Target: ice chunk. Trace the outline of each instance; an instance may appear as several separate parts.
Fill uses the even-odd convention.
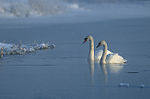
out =
[[[55,44],[51,44],[49,47],[52,49],[53,49],[57,46]]]
[[[138,87],[143,88],[146,86],[144,84],[139,84],[141,85]]]
[[[121,83],[120,82],[119,87],[129,87],[129,83]]]

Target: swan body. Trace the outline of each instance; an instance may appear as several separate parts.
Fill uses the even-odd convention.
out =
[[[97,48],[100,46],[104,46],[104,49],[102,53],[103,53],[100,60],[100,63],[104,64],[108,64],[106,63],[111,64],[122,64],[127,62],[127,60],[125,59],[117,53],[111,53],[113,52],[110,53],[107,49],[108,47],[106,41],[102,40],[104,41],[99,42],[99,45],[98,43]],[[108,55],[108,53],[109,53],[109,54]]]
[[[115,54],[108,55],[106,59],[106,63],[113,64],[127,63],[125,62],[128,60],[125,59],[117,53],[113,53]]]

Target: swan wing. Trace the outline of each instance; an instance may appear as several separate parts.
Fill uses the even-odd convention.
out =
[[[112,64],[112,63],[117,64],[121,64],[126,63],[127,60],[125,59],[117,53],[113,54],[109,54],[107,57],[106,62]]]
[[[95,57],[95,62],[100,62],[101,56],[102,58],[103,50],[98,50],[97,52],[96,50]]]
[[[107,55],[112,54],[114,53],[108,50],[107,51]]]

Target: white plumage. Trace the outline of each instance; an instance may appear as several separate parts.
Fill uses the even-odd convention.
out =
[[[126,61],[122,56],[118,55],[118,53],[114,53],[116,54],[111,54],[107,55],[106,62],[107,63],[111,64],[115,64],[126,63],[127,59]]]
[[[89,37],[88,35],[85,39],[84,37],[84,43],[89,40],[90,42],[89,56],[89,60],[92,61],[94,61],[98,63],[107,64],[122,64],[126,62],[126,61],[128,61],[121,56],[117,54],[119,53],[114,53],[108,50],[107,47],[108,47],[106,41],[102,40],[104,41],[99,42],[98,46],[96,47],[103,46],[104,46],[104,49],[102,50],[96,51],[95,55],[94,52],[94,41],[93,37],[89,35]]]
[[[95,58],[99,60],[98,61],[104,64],[108,63],[109,64],[122,64],[127,62],[127,60],[125,59],[117,53],[109,52],[111,51],[107,50],[107,46],[108,48],[106,41],[102,40],[104,41],[102,41],[98,44],[97,48],[100,46],[104,46],[104,52],[102,49],[99,53],[98,55],[97,53],[98,58]]]

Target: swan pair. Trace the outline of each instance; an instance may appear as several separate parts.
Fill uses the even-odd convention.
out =
[[[90,41],[90,46],[89,55],[89,59],[90,61],[94,61],[104,64],[122,64],[127,62],[128,61],[121,56],[116,53],[113,53],[108,50],[107,51],[108,47],[106,41],[103,40],[99,42],[96,48],[100,47],[98,46],[102,46],[105,48],[103,50],[99,50],[97,54],[96,54],[94,58],[94,40],[92,36],[90,35],[84,38],[84,42],[82,43],[88,42],[86,41]]]

